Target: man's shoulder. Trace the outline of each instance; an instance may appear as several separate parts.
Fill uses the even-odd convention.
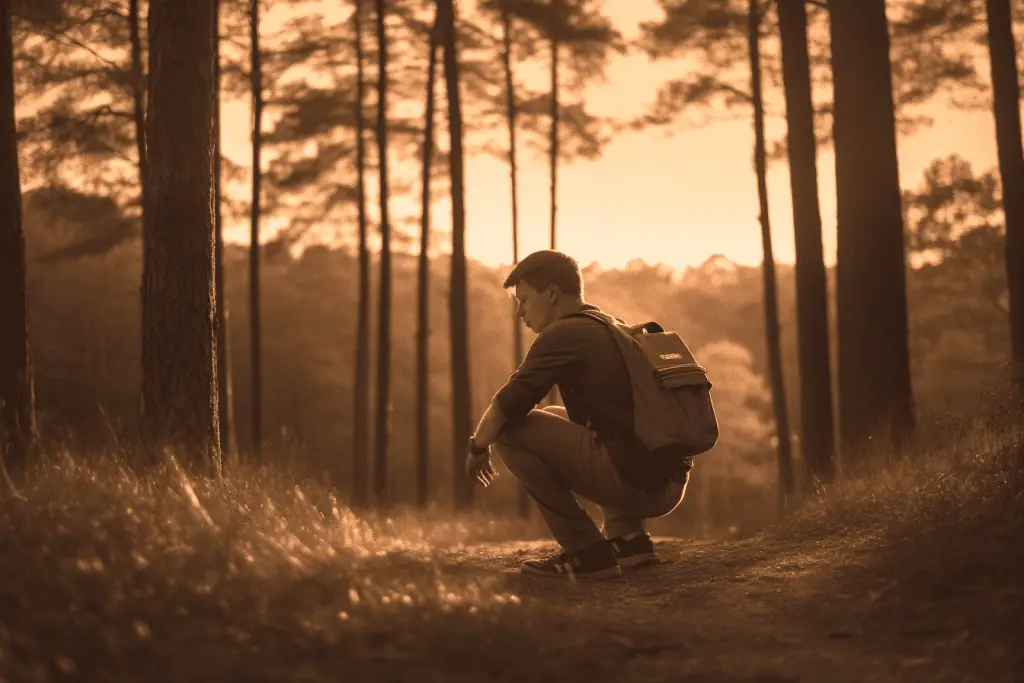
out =
[[[600,314],[609,315],[595,307],[583,310],[567,315],[551,323],[540,335],[545,335],[554,336],[564,334],[571,334],[578,330],[587,329],[591,329],[604,326],[603,322],[588,314],[593,312]]]

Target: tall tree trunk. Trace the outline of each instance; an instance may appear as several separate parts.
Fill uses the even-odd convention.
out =
[[[379,318],[378,322],[377,395],[374,486],[377,504],[386,504],[388,497],[388,460],[390,440],[390,371],[391,349],[391,254],[389,212],[387,112],[388,73],[387,68],[388,51],[386,25],[386,0],[376,0],[378,53],[378,88],[377,137],[379,153],[379,184],[381,241]]]
[[[364,112],[365,88],[363,60],[363,0],[356,0],[353,16],[357,73],[355,113],[356,134],[357,200],[359,243],[359,292],[356,343],[353,449],[353,470],[352,503],[357,508],[364,508],[368,503],[368,493],[369,365],[370,272],[365,187],[365,119]]]
[[[904,237],[885,0],[830,0],[835,112],[834,121],[837,197],[837,280],[840,437],[844,464],[866,464],[870,450],[902,445],[913,432],[914,422],[908,342]]]
[[[751,88],[753,99],[755,142],[754,158],[757,180],[763,251],[764,300],[766,336],[773,408],[776,425],[778,457],[778,489],[780,510],[785,508],[793,491],[791,460],[791,441],[782,366],[775,269],[771,232],[766,174],[766,154],[759,42],[760,38],[761,12],[758,0],[749,0],[749,31],[748,36],[751,71]]]
[[[214,232],[212,170],[214,151],[214,22],[215,0],[152,0],[149,12],[149,73],[147,137],[148,148],[149,236],[143,287],[144,326],[142,332],[143,435],[151,453],[163,446],[179,447],[218,473],[220,468],[214,317]]]
[[[131,87],[133,102],[133,115],[138,163],[140,190],[140,203],[141,211],[140,218],[142,249],[144,254],[146,248],[146,220],[148,163],[146,145],[144,103],[146,95],[146,86],[142,60],[143,60],[140,25],[139,0],[129,0],[129,23],[132,82]]]
[[[221,114],[220,13],[219,8],[215,11],[214,101],[215,115],[214,131],[215,137],[214,172],[215,272],[216,306],[217,358],[220,432],[221,440],[221,449],[228,461],[229,466],[237,466],[237,444],[233,406],[233,393],[229,338],[229,314],[225,290],[222,203],[222,161]]]
[[[824,264],[816,160],[816,144],[807,34],[807,18],[804,0],[779,0],[778,7],[786,104],[791,193],[793,208],[796,254],[796,292],[803,458],[810,482],[832,483],[834,476],[835,442],[833,418],[826,270]]]
[[[456,508],[465,510],[472,504],[473,490],[470,482],[464,473],[463,464],[471,429],[470,420],[471,395],[470,370],[468,359],[467,268],[465,249],[465,212],[463,126],[459,86],[458,56],[456,51],[455,10],[453,0],[437,0],[443,29],[444,67],[449,117],[449,128],[451,143],[451,190],[453,221],[453,250],[451,262],[450,307],[453,415],[453,456]]]
[[[252,132],[252,179],[250,257],[250,332],[252,415],[252,445],[254,457],[257,463],[262,461],[262,367],[261,338],[260,249],[261,185],[262,175],[261,164],[263,99],[260,42],[260,0],[250,0],[251,66],[253,115]]]
[[[551,90],[550,113],[551,120],[549,152],[550,174],[550,249],[557,249],[557,179],[559,143],[559,34],[562,28],[562,0],[551,0],[551,7],[550,70]]]
[[[517,264],[519,260],[519,234],[517,160],[517,104],[514,85],[512,58],[511,19],[508,4],[509,0],[501,0],[501,15],[503,35],[503,61],[506,90],[507,117],[509,132],[509,155],[511,193],[513,264]],[[518,302],[513,298],[513,366],[517,369],[523,358],[523,345],[522,324],[518,316]],[[530,517],[531,497],[524,487],[519,486],[519,514],[523,519]]]
[[[565,22],[563,0],[550,0],[551,25],[550,30],[550,79],[551,83],[550,112],[551,123],[549,137],[550,195],[550,249],[557,250],[557,173],[558,169],[560,113],[559,108],[559,54],[560,42],[559,38]],[[547,405],[557,405],[559,400],[557,386],[551,388],[543,403]]]
[[[440,29],[436,13],[435,20],[430,33],[426,95],[422,177],[421,237],[418,270],[417,368],[417,503],[421,508],[427,505],[429,494],[429,295],[430,264],[429,253],[431,193],[431,176],[434,145],[435,78]]]
[[[20,178],[16,131],[13,47],[10,3],[4,0],[0,4],[0,466],[4,463],[12,469],[22,469],[37,439],[26,296],[26,273],[24,236],[22,222]]]
[[[987,0],[987,16],[997,144],[1006,230],[1005,253],[1010,304],[1009,309],[1012,356],[1016,382],[1024,384],[1024,152],[1022,148],[1020,105],[1021,92],[1019,84],[1010,0]]]

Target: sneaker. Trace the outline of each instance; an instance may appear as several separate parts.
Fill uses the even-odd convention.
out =
[[[657,564],[662,561],[655,551],[653,542],[648,534],[643,534],[626,541],[621,537],[617,537],[610,540],[611,545],[617,558],[619,565],[626,568],[632,568]]]
[[[573,552],[564,552],[550,558],[541,560],[528,560],[522,563],[522,572],[535,575],[587,580],[599,580],[616,578],[622,576],[622,571],[616,559],[615,551],[607,540],[584,549]]]

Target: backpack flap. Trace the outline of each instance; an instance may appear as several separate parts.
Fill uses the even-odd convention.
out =
[[[690,386],[710,386],[705,368],[700,365],[676,332],[648,333],[634,334],[634,338],[653,369],[655,377],[662,386],[669,389]]]

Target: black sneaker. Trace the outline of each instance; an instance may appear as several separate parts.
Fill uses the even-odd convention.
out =
[[[648,534],[643,534],[627,541],[620,537],[612,538],[610,542],[620,566],[630,568],[659,564],[661,561],[655,550],[653,542]]]
[[[565,552],[545,560],[528,560],[522,563],[522,572],[530,574],[584,580],[599,580],[616,578],[623,575],[610,542],[604,541],[584,549],[573,552]]]

